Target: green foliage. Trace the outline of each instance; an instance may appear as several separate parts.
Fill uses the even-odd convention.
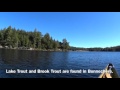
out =
[[[63,39],[63,43],[62,44],[63,50],[68,50],[69,48],[69,44],[66,39]]]
[[[65,51],[66,50],[67,50],[69,46],[69,45],[66,39],[65,39],[62,44],[61,42],[54,40],[56,39],[52,40],[54,39],[49,35],[51,34],[47,33],[44,35],[36,29],[35,28],[33,32],[27,32],[24,30],[17,29],[13,28],[10,26],[7,28],[2,29],[4,30],[0,30],[0,43],[2,46],[6,46],[14,48],[17,47],[15,48],[19,48],[23,47],[26,48],[30,48],[30,47],[35,49],[48,50],[55,50],[60,49],[62,50],[64,46]]]

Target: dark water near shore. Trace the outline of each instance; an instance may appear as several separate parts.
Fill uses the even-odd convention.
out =
[[[101,70],[105,68],[108,63],[113,63],[113,64],[118,72],[119,76],[120,74],[120,52],[76,52],[68,51],[70,52],[52,52],[42,51],[44,52],[36,51],[18,50],[0,49],[0,78],[96,78],[98,77],[100,73],[62,73],[51,73],[51,69],[60,70],[66,70],[70,71],[71,69],[74,70],[83,70],[83,69],[87,71],[88,69]],[[43,70],[47,70],[47,68],[50,72],[50,73],[12,73],[6,73],[6,69],[8,70],[12,69],[17,70],[17,69],[24,70],[39,70],[37,69]]]

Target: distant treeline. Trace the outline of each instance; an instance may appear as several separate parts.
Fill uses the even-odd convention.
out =
[[[78,50],[87,51],[120,51],[120,46],[116,46],[112,47],[108,47],[104,48],[99,47],[91,48],[84,48],[74,47],[70,47],[70,50],[74,51]]]
[[[61,42],[52,38],[49,33],[47,33],[44,35],[42,35],[42,33],[36,29],[32,32],[33,31],[29,31],[31,32],[23,30],[13,28],[10,26],[6,28],[0,30],[0,45],[4,47],[7,46],[11,48],[19,47],[26,48],[32,48],[44,50],[68,50],[69,48],[69,44],[65,38],[61,41],[63,42]]]

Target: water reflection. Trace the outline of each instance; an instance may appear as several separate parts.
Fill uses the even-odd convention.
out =
[[[0,50],[1,52],[1,60],[6,64],[17,64],[19,62],[19,58],[18,60],[17,57],[18,55],[16,50],[12,50],[2,49]]]

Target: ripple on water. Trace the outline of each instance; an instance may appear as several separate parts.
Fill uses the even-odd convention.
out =
[[[84,69],[88,70],[89,69],[104,69],[109,62],[113,63],[117,70],[119,75],[120,75],[120,52],[46,52],[34,51],[16,50],[8,50],[0,49],[0,77],[3,78],[40,78],[96,78],[100,75],[99,74],[77,73],[65,73],[55,74],[51,73],[47,74],[10,74],[6,74],[5,71],[7,69],[43,69],[41,70],[48,69],[55,69],[68,70],[72,69],[77,70],[82,69],[80,70]]]

